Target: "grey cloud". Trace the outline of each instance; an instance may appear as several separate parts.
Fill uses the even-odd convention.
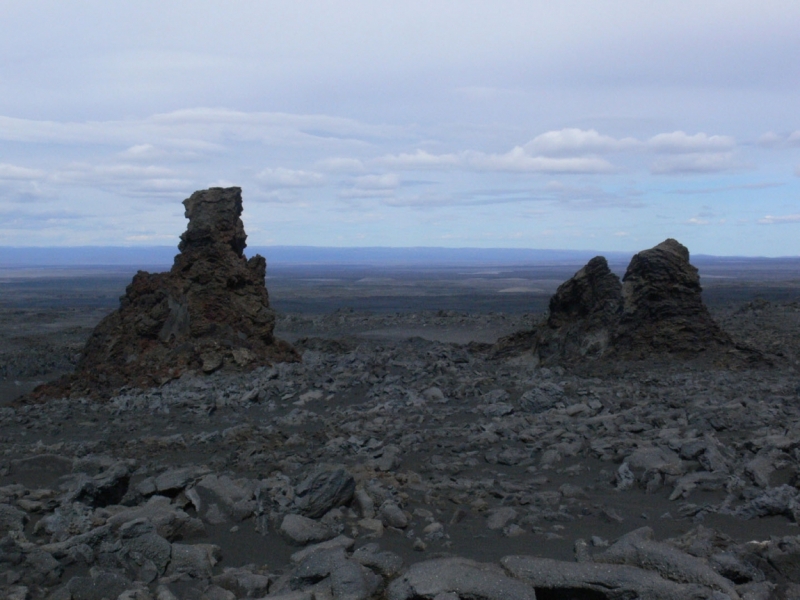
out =
[[[38,169],[33,169],[5,163],[0,163],[0,180],[39,180],[44,178],[46,174],[45,171]]]
[[[273,187],[277,188],[290,187],[300,188],[309,187],[317,187],[325,184],[325,178],[322,174],[310,171],[298,170],[294,170],[281,167],[265,169],[256,175],[257,179],[268,187]]]
[[[326,159],[320,160],[315,163],[316,168],[326,171],[334,172],[355,173],[365,172],[366,168],[361,160],[355,158],[339,157],[332,157]]]
[[[579,210],[613,208],[640,208],[644,205],[641,199],[642,193],[633,189],[611,192],[595,186],[575,186],[552,181],[542,187],[526,189],[492,189],[474,190],[452,194],[432,193],[396,196],[384,201],[386,205],[396,207],[425,208],[442,208],[460,206],[487,206],[505,204],[548,203],[557,204],[566,208]]]
[[[353,119],[323,115],[309,115],[269,112],[247,112],[222,109],[196,108],[157,114],[142,119],[99,121],[65,122],[23,119],[0,116],[0,140],[41,143],[108,144],[129,144],[135,147],[156,144],[196,150],[220,150],[219,144],[230,140],[253,141],[275,145],[363,146],[370,143],[366,140],[404,137],[403,128],[394,126],[378,126],[365,124]]]
[[[741,170],[745,166],[735,160],[732,153],[689,153],[661,158],[651,163],[651,173],[656,174],[699,174]]]

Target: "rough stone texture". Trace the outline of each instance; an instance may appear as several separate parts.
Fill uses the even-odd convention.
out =
[[[599,256],[592,259],[569,280],[561,285],[549,302],[549,314],[546,324],[540,331],[535,343],[538,354],[551,360],[573,357],[600,357],[607,349],[616,328],[622,302],[622,286],[618,277],[611,272],[604,257]]]
[[[64,395],[107,396],[124,386],[149,387],[161,384],[191,370],[209,373],[221,368],[239,370],[279,361],[295,361],[300,358],[290,345],[273,337],[275,314],[270,308],[265,281],[266,260],[258,254],[247,260],[243,254],[246,236],[240,216],[242,211],[241,188],[231,187],[198,191],[183,202],[189,223],[179,245],[180,252],[169,272],[152,274],[139,270],[120,301],[120,308],[101,321],[87,342],[73,375],[38,388],[33,394],[34,398]]]
[[[633,566],[586,563],[572,563],[530,556],[509,556],[502,559],[501,563],[512,576],[527,582],[542,596],[548,593],[555,598],[595,598],[599,600],[614,600],[632,598],[640,600],[697,600],[713,598],[713,591],[700,585],[677,583],[663,578],[659,575]]]
[[[674,239],[668,239],[653,248],[640,252],[633,257],[621,282],[610,270],[605,257],[595,257],[559,288],[550,301],[548,318],[535,329],[516,333],[497,341],[491,353],[496,359],[531,351],[542,365],[579,362],[591,359],[635,360],[666,354],[682,357],[695,357],[714,350],[730,351],[751,361],[758,353],[735,345],[731,337],[713,319],[702,301],[698,270],[689,261],[689,250]]]
[[[695,583],[727,593],[733,600],[739,597],[731,582],[717,573],[702,559],[692,556],[664,543],[653,541],[653,529],[645,527],[633,531],[623,536],[605,551],[593,557],[594,562],[613,564],[629,565],[656,572],[664,578],[681,583]]]
[[[388,586],[387,595],[390,600],[434,599],[453,592],[459,597],[472,598],[478,600],[535,600],[536,595],[533,589],[521,581],[509,578],[499,568],[492,564],[481,563],[457,557],[430,560],[414,564],[407,571]]]
[[[721,329],[713,319],[702,301],[698,270],[689,261],[689,250],[674,239],[668,239],[653,248],[640,252],[633,257],[623,278],[622,294],[623,298],[623,309],[614,343],[617,354],[630,353],[637,357],[656,351],[685,354],[689,355],[716,348],[734,346],[730,336]]]

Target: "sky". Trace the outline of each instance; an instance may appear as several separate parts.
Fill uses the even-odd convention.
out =
[[[800,1],[748,0],[559,0],[439,0],[388,2],[375,0],[99,1],[3,0],[0,45],[0,246],[175,245],[186,224],[180,202],[198,188],[242,186],[245,228],[251,245],[487,247],[637,251],[673,236],[695,253],[758,256],[800,256]]]

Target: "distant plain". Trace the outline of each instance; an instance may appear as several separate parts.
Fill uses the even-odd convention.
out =
[[[585,263],[583,255],[516,264],[495,264],[487,260],[471,266],[467,259],[424,265],[422,260],[358,263],[351,255],[342,264],[271,261],[268,252],[267,284],[271,305],[280,316],[275,334],[290,341],[319,334],[305,316],[330,314],[340,309],[377,315],[416,313],[424,311],[453,311],[457,313],[496,315],[479,328],[474,320],[459,321],[435,330],[410,326],[408,322],[375,329],[373,321],[364,330],[336,331],[337,335],[352,335],[373,338],[400,339],[417,335],[441,341],[464,343],[472,341],[489,342],[539,318],[546,311],[550,295]],[[0,403],[5,403],[41,383],[68,371],[93,327],[107,314],[118,306],[120,297],[138,268],[154,272],[169,269],[169,263],[132,265],[0,265]],[[800,299],[800,258],[734,258],[697,256],[691,260],[700,271],[704,300],[714,313],[758,298],[778,302]],[[613,255],[610,259],[611,270],[622,276],[629,257]]]

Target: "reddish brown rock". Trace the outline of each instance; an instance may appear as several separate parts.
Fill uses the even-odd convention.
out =
[[[291,345],[273,337],[275,317],[270,307],[265,281],[266,260],[258,254],[247,260],[243,254],[246,236],[240,216],[242,211],[241,188],[233,187],[198,191],[184,201],[189,225],[181,236],[180,249],[169,272],[152,274],[139,270],[120,301],[120,308],[101,321],[87,342],[74,373],[54,383],[42,386],[32,393],[34,397],[65,395],[107,396],[124,386],[147,387],[161,384],[190,370],[209,373],[221,368],[241,370],[274,362],[300,360]]]

